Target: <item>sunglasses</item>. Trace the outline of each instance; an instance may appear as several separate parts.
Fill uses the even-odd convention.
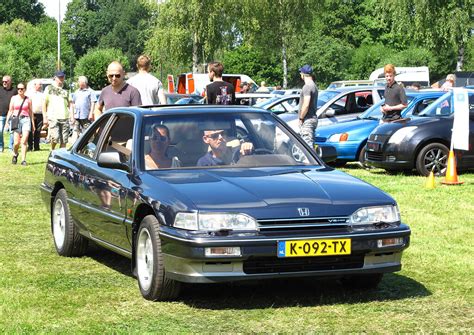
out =
[[[8,81],[2,81],[3,84],[10,82]]]
[[[154,133],[151,138],[151,139],[155,141],[160,140],[158,141],[164,142],[168,140],[168,137],[167,136],[163,136],[159,134],[155,133]]]
[[[224,137],[224,132],[222,131],[220,132],[215,133],[211,134],[205,136],[209,138],[210,138],[214,140],[217,140],[220,136]]]
[[[121,74],[110,74],[106,76],[110,79],[111,79],[115,77],[116,78],[121,78]]]
[[[17,87],[17,90],[23,90],[26,88],[22,87]]]

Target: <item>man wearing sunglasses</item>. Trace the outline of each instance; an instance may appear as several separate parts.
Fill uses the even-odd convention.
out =
[[[137,106],[142,104],[141,96],[138,89],[128,84],[124,81],[125,77],[125,72],[120,62],[114,61],[107,67],[107,78],[110,84],[103,89],[99,98],[97,106],[98,116],[102,114],[106,110],[117,107],[122,107]]]
[[[4,152],[4,146],[3,131],[5,127],[5,123],[6,117],[8,112],[11,99],[14,95],[17,95],[17,91],[16,88],[12,87],[12,80],[10,76],[6,75],[2,79],[2,88],[0,88],[0,152]]]
[[[234,147],[228,146],[228,140],[227,142],[225,131],[221,129],[216,130],[205,130],[203,138],[204,143],[208,144],[211,150],[199,159],[196,166],[213,166],[234,164],[239,160],[240,156],[250,155],[253,151],[253,144],[250,142],[245,142],[238,146]]]

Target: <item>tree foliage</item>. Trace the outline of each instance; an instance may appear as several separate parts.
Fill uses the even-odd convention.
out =
[[[107,85],[108,85],[106,74],[107,66],[113,61],[119,61],[124,66],[124,70],[127,71],[128,60],[121,50],[111,48],[109,49],[93,49],[81,58],[78,61],[75,68],[75,78],[82,75],[86,76],[88,78],[89,86],[95,89],[101,89]]]
[[[33,24],[39,23],[43,19],[45,18],[44,6],[36,0],[2,0],[0,3],[0,24],[9,23],[13,22],[16,19],[20,19]]]

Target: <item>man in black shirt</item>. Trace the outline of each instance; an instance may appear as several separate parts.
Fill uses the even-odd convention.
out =
[[[0,88],[0,152],[4,152],[3,130],[5,126],[6,115],[7,115],[9,109],[10,101],[13,96],[17,94],[17,89],[12,87],[12,81],[10,76],[6,75],[2,77],[2,88]]]
[[[392,121],[400,119],[402,110],[407,107],[407,100],[404,88],[399,85],[395,80],[395,67],[391,64],[387,64],[384,68],[386,83],[384,96],[385,100],[385,104],[381,107],[383,114],[383,121]]]
[[[218,62],[213,62],[208,64],[208,74],[211,84],[206,85],[206,99],[208,104],[229,105],[235,104],[235,91],[234,86],[230,83],[223,81],[222,76],[224,68],[222,63]]]

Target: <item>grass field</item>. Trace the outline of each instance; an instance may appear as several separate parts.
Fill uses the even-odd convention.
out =
[[[28,153],[28,166],[12,166],[10,153],[0,154],[0,210],[0,333],[140,333],[332,333],[336,332],[367,333],[429,332],[452,333],[474,333],[474,173],[459,175],[465,185],[454,187],[440,186],[432,190],[424,189],[425,178],[413,175],[386,176],[381,169],[368,171],[351,166],[344,171],[378,186],[398,200],[403,220],[412,227],[412,243],[404,254],[402,271],[385,276],[378,290],[365,292],[351,291],[330,280],[287,280],[248,284],[187,286],[178,302],[152,303],[143,299],[131,274],[128,260],[97,247],[91,247],[86,256],[81,258],[65,258],[57,256],[52,239],[48,215],[40,199],[39,186],[42,180],[48,151]]]

